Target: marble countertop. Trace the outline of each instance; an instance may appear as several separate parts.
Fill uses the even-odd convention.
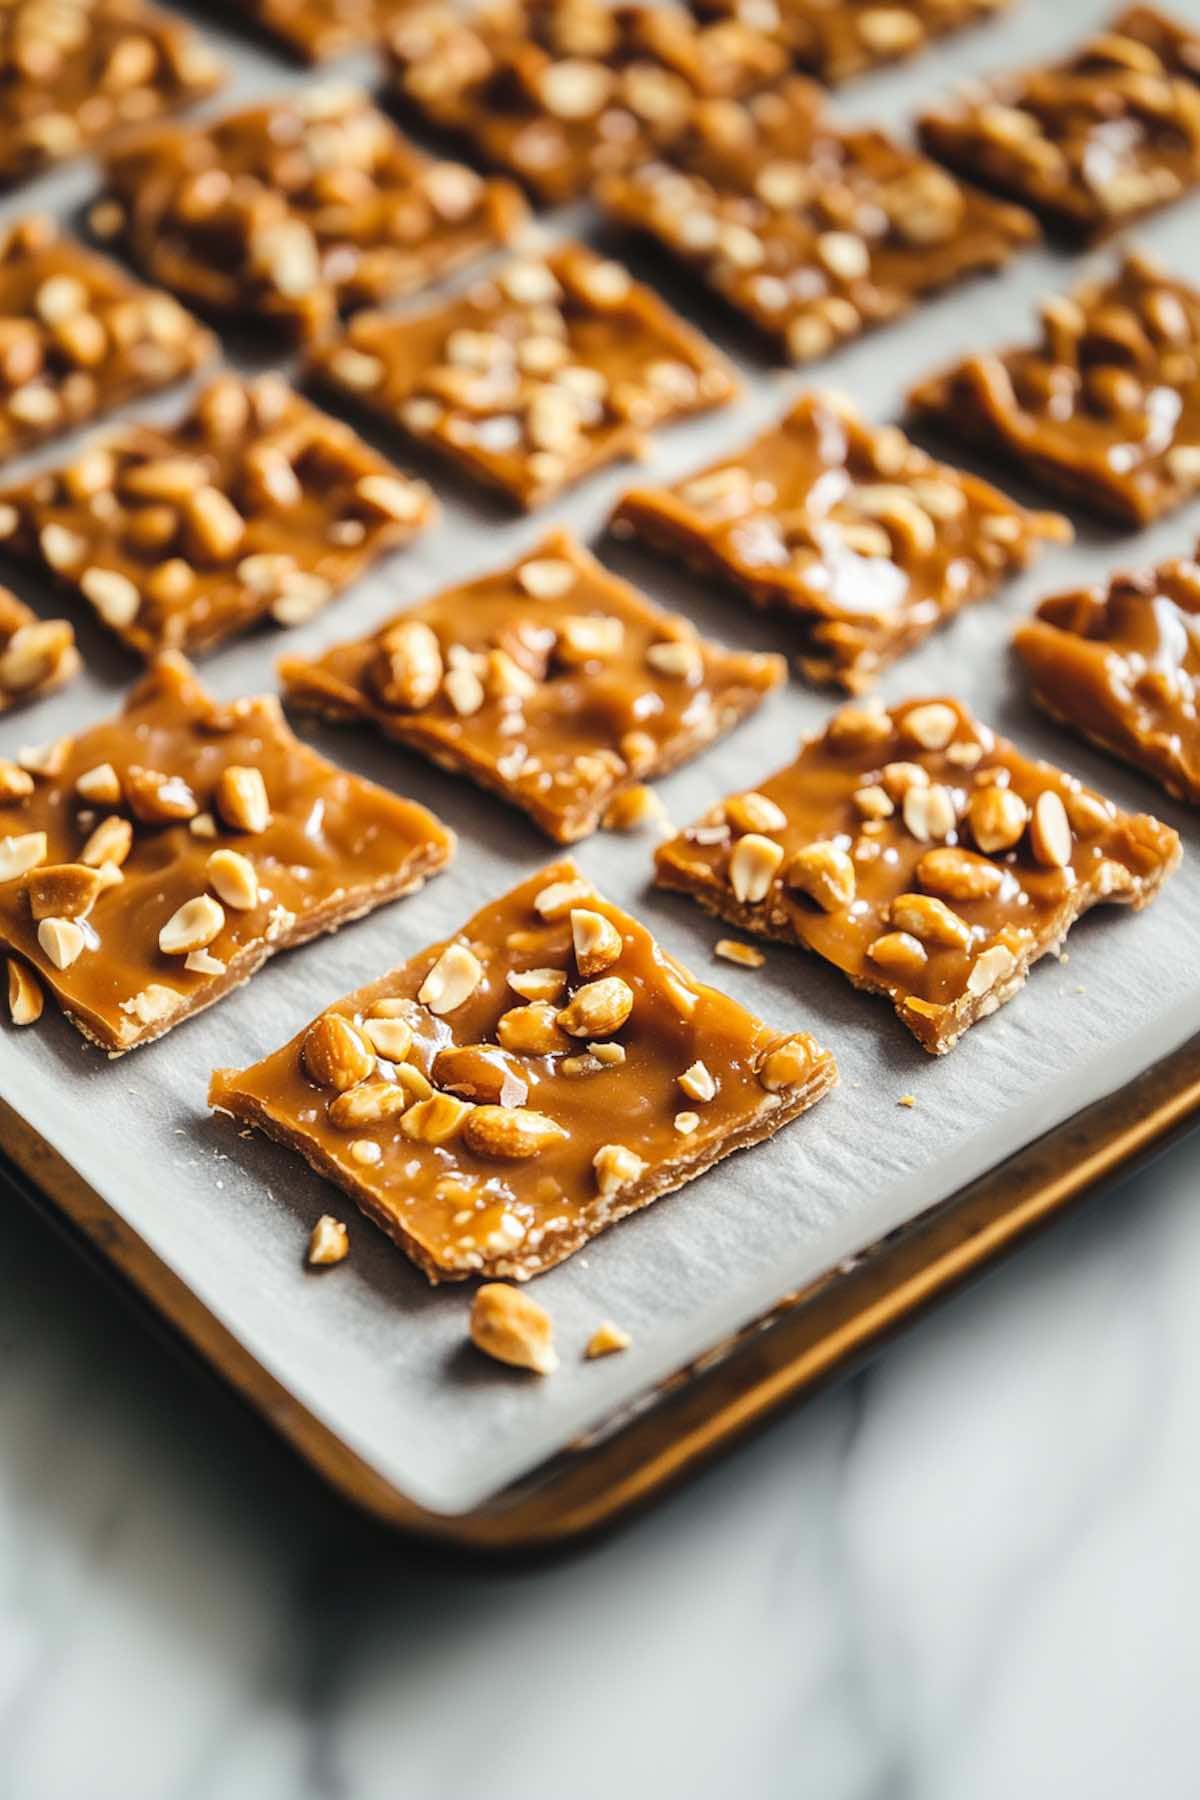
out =
[[[604,1541],[548,1564],[500,1569],[398,1542],[349,1514],[227,1398],[173,1360],[30,1210],[8,1199],[0,1291],[0,1800],[730,1800],[1130,1800],[1184,1800],[1200,1791],[1194,1720],[1200,1649],[1200,1411],[1199,1133],[1145,1172],[1097,1197],[904,1336],[862,1374],[800,1408],[658,1509]]]

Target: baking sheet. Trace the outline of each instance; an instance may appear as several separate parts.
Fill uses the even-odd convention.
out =
[[[809,1117],[617,1228],[535,1285],[555,1319],[563,1367],[543,1383],[486,1363],[465,1342],[467,1287],[432,1289],[391,1244],[294,1156],[206,1112],[205,1089],[213,1065],[246,1063],[277,1046],[326,1003],[457,927],[480,903],[557,854],[523,818],[389,745],[300,721],[301,732],[336,760],[431,805],[461,836],[456,864],[417,896],[269,965],[242,991],[153,1046],[110,1064],[50,1010],[36,1031],[0,1031],[0,1092],[62,1154],[267,1369],[378,1472],[421,1505],[449,1515],[471,1509],[776,1301],[899,1226],[1200,1030],[1200,859],[1196,823],[1152,786],[1053,728],[1028,706],[1005,649],[1014,622],[1045,591],[1188,548],[1200,529],[1200,506],[1133,540],[1083,525],[1075,548],[1051,550],[1034,570],[890,672],[881,689],[889,699],[956,690],[988,721],[1132,807],[1156,811],[1184,834],[1185,864],[1146,915],[1101,908],[1072,932],[1067,959],[1039,964],[1023,994],[938,1062],[927,1057],[890,1013],[811,958],[773,946],[761,972],[712,961],[711,947],[725,928],[648,884],[652,838],[600,835],[576,849],[577,860],[613,898],[637,911],[684,961],[780,1027],[807,1027],[837,1052],[842,1086]],[[258,634],[208,658],[200,673],[221,697],[274,688],[273,663],[284,647],[304,653],[370,628],[395,608],[522,552],[552,523],[567,523],[592,543],[631,470],[604,475],[534,520],[517,520],[405,451],[402,460],[430,475],[445,504],[440,526],[303,629]],[[892,417],[907,384],[957,352],[1026,333],[1037,298],[1081,274],[1081,259],[1036,252],[996,279],[974,283],[820,367],[816,378],[850,393],[870,417]],[[655,456],[636,479],[670,479],[738,445],[814,378],[773,372],[753,341],[685,280],[578,209],[548,222],[620,251],[740,363],[746,392],[737,407],[658,437]],[[1111,10],[1103,0],[1047,8],[1029,0],[1011,16],[836,100],[846,113],[898,124],[957,76],[1012,66],[1067,45]],[[659,786],[674,821],[685,823],[718,795],[760,781],[828,714],[832,699],[793,683],[741,731]],[[61,696],[0,724],[0,755],[83,725],[114,710],[136,669],[71,604],[89,673]],[[609,564],[732,645],[786,648],[786,630],[634,549],[603,544]],[[205,30],[236,65],[236,83],[208,111],[319,79],[205,21]],[[1198,198],[1138,230],[1137,239],[1196,280]],[[336,1272],[305,1272],[302,1253],[313,1219],[328,1207],[350,1220],[352,1255]],[[96,191],[84,168],[50,177],[3,204],[4,217],[43,202],[68,216]],[[601,1318],[614,1318],[634,1335],[625,1356],[584,1364],[581,1345]],[[60,610],[60,597],[14,574],[12,583],[45,614]],[[179,409],[180,394],[130,410],[161,417]],[[1175,11],[1200,23],[1200,0],[1176,0]],[[61,444],[23,466],[59,460]],[[369,60],[342,66],[370,80]]]

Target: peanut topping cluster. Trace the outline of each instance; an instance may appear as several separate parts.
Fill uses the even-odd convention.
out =
[[[213,91],[223,79],[222,67],[198,34],[177,17],[135,0],[12,0],[0,10],[0,58],[6,71],[0,115],[0,177],[6,184],[29,176],[49,164],[81,153],[122,129],[176,109]]]
[[[1179,837],[1155,818],[1126,814],[1061,770],[1028,759],[949,699],[911,702],[893,709],[855,704],[835,714],[823,735],[803,746],[797,761],[750,794],[729,799],[657,852],[658,884],[691,894],[700,904],[750,931],[813,949],[863,988],[886,995],[926,1050],[949,1051],[968,1027],[1013,996],[1036,958],[1058,949],[1075,918],[1101,900],[1145,905],[1180,859]]]
[[[1060,65],[968,86],[955,101],[927,112],[920,121],[921,136],[932,152],[963,173],[1024,202],[1056,229],[1087,238],[1099,236],[1175,199],[1200,181],[1200,34],[1146,5],[1128,8]]]
[[[974,273],[999,268],[1038,234],[1033,220],[1020,209],[966,189],[952,175],[874,130],[849,128],[828,119],[821,90],[799,77],[747,103],[712,101],[694,107],[688,131],[666,154],[599,183],[598,198],[610,215],[650,236],[692,269],[797,364],[820,358],[839,345],[908,312],[918,299]]]
[[[526,216],[518,191],[505,182],[487,182],[459,163],[434,161],[411,145],[359,89],[333,84],[303,91],[201,126],[158,126],[127,138],[106,164],[112,195],[93,212],[93,224],[119,237],[139,266],[206,313],[250,319],[307,339],[328,329],[339,309],[413,293],[459,265],[510,239]]]
[[[636,921],[600,896],[571,863],[549,867],[476,915],[458,935],[327,1010],[284,1049],[248,1070],[215,1073],[211,1103],[281,1139],[349,1192],[434,1282],[480,1274],[525,1278],[556,1264],[609,1224],[688,1180],[731,1151],[769,1135],[821,1097],[836,1077],[832,1058],[804,1034],[780,1035],[716,991],[697,983]]]
[[[707,15],[738,18],[785,44],[795,62],[830,83],[836,83],[915,54],[933,40],[972,26],[1007,9],[1012,0],[904,0],[904,4],[878,0],[703,0],[698,10]]]
[[[565,532],[553,532],[517,564],[451,589],[387,622],[373,635],[333,647],[313,662],[287,657],[279,666],[289,703],[339,719],[370,719],[388,735],[505,797],[559,842],[572,842],[594,830],[614,799],[697,752],[753,710],[786,672],[778,657],[728,651],[699,637],[688,619],[655,609],[638,592],[610,575]]]
[[[0,461],[93,419],[138,396],[154,392],[191,373],[213,353],[213,340],[168,295],[145,289],[112,264],[65,237],[51,217],[35,213],[0,231]]]
[[[609,5],[597,0],[493,0],[467,20],[449,6],[422,6],[397,23],[389,37],[393,82],[401,98],[434,124],[460,133],[492,164],[512,171],[544,202],[561,202],[585,192],[597,176],[640,161],[650,147],[668,142],[683,129],[696,96],[745,94],[775,79],[786,68],[786,53],[771,40],[735,18],[702,25],[677,5]]]
[[[919,384],[909,397],[914,414],[1011,462],[1033,478],[1118,524],[1137,527],[1152,521],[1200,491],[1200,291],[1175,278],[1142,252],[1128,252],[1113,276],[1084,284],[1070,297],[1052,297],[1042,304],[1042,335],[1038,343],[988,355],[975,355]]]
[[[191,413],[174,430],[130,424],[92,442],[70,463],[0,494],[0,538],[10,553],[43,569],[86,599],[102,621],[129,647],[147,658],[165,649],[205,650],[266,616],[285,626],[308,620],[385,550],[408,541],[434,517],[434,500],[425,484],[404,476],[345,425],[313,407],[275,374],[248,380],[225,374],[200,394]]]
[[[244,981],[274,951],[305,940],[417,886],[448,859],[453,841],[427,811],[339,771],[292,737],[271,699],[215,704],[199,689],[183,659],[168,656],[146,675],[117,719],[0,765],[0,943],[28,966],[15,991],[14,1014],[28,1012],[29,967],[38,971],[78,1029],[115,1055],[155,1037]]]
[[[1013,640],[1037,701],[1057,720],[1158,779],[1170,794],[1194,804],[1200,802],[1200,643],[1196,634],[1200,607],[1200,559],[1181,557],[1144,573],[1119,572],[1107,585],[1058,594],[1042,602],[1033,618],[1020,625]]]
[[[635,489],[622,498],[611,524],[616,536],[632,536],[678,560],[726,579],[754,605],[780,609],[802,628],[799,667],[809,679],[859,690],[870,685],[880,670],[972,601],[989,596],[1009,574],[1028,565],[1044,539],[1069,540],[1070,526],[1055,515],[1030,513],[978,478],[935,462],[893,426],[871,427],[841,395],[815,392],[801,397],[779,423],[763,433],[732,461],[725,460],[668,488]]]
[[[6,589],[0,588],[0,713],[28,703],[60,688],[79,671],[80,661],[71,624],[61,619],[43,620]],[[33,778],[9,767],[7,773],[0,777],[0,801],[15,781],[19,789],[29,792]]]
[[[437,450],[526,510],[535,508],[598,468],[637,454],[647,430],[730,401],[737,388],[731,372],[719,354],[619,265],[569,243],[542,259],[515,260],[463,296],[416,315],[364,314],[353,319],[341,339],[316,353],[317,374],[390,423]]]

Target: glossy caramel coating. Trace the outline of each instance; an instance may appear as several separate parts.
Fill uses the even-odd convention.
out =
[[[225,77],[221,65],[198,33],[177,16],[136,0],[71,0],[67,7],[48,0],[17,0],[0,8],[0,58],[5,74],[0,93],[0,182],[24,180],[48,165],[96,147],[128,127],[178,109],[211,93]]]
[[[77,674],[81,664],[70,622],[60,619],[43,620],[6,588],[0,587],[0,713],[32,702],[62,687]]]
[[[341,338],[314,353],[314,374],[369,411],[450,459],[468,475],[531,511],[601,467],[637,455],[652,428],[728,402],[737,391],[733,372],[717,351],[620,266],[569,242],[540,260],[529,257],[512,262],[464,293],[417,314],[358,314]]]
[[[796,64],[828,83],[837,83],[917,54],[931,42],[992,18],[1009,8],[1013,0],[903,0],[903,4],[879,4],[879,0],[703,0],[697,9],[705,16],[738,18],[784,43]]]
[[[720,575],[755,606],[778,609],[800,628],[799,666],[807,678],[861,692],[883,669],[965,605],[991,595],[1006,576],[1028,565],[1044,539],[1070,538],[1066,520],[1027,511],[978,478],[933,461],[892,426],[872,427],[840,396],[813,393],[802,396],[784,417],[737,453],[667,488],[635,488],[619,502],[610,528],[619,536],[631,536],[699,570]]]
[[[877,130],[840,125],[827,115],[821,89],[796,76],[779,89],[742,104],[712,101],[695,107],[689,129],[663,155],[601,182],[596,196],[613,218],[653,239],[701,278],[794,363],[810,362],[868,331],[904,315],[923,297],[977,273],[1000,268],[1038,235],[1034,219],[1020,209],[968,189],[943,169]]]
[[[468,17],[447,6],[418,6],[399,21],[389,36],[392,85],[399,99],[435,126],[457,132],[486,161],[519,177],[542,202],[559,203],[584,194],[598,176],[632,165],[680,133],[696,97],[746,94],[775,80],[786,70],[787,53],[769,38],[735,19],[703,24],[678,5],[608,5],[596,0],[493,0]]]
[[[1041,602],[1034,616],[1019,626],[1013,640],[1036,700],[1052,716],[1087,739],[1153,776],[1174,796],[1194,804],[1200,803],[1200,562],[1183,556],[1144,573],[1119,572],[1108,584],[1057,594]]]
[[[974,447],[998,456],[1047,488],[1120,525],[1136,527],[1149,523],[1200,491],[1200,293],[1140,253],[1128,252],[1113,276],[1083,285],[1071,297],[1054,297],[1043,303],[1041,340],[1005,351],[974,355],[920,383],[908,397],[912,414]]]
[[[747,931],[814,950],[863,989],[886,996],[926,1051],[948,1052],[967,1028],[1013,996],[1040,955],[1058,950],[1075,918],[1101,900],[1144,906],[1180,859],[1177,834],[1149,815],[1128,815],[1063,771],[1027,758],[951,699],[909,702],[890,710],[852,705],[834,716],[824,734],[804,744],[796,761],[764,782],[751,799],[733,796],[659,849],[655,860],[658,885],[688,893],[703,906]]]
[[[633,588],[612,576],[566,533],[556,530],[513,565],[444,592],[393,617],[368,637],[333,646],[314,661],[286,657],[279,667],[288,703],[340,720],[369,720],[388,735],[519,806],[556,842],[573,842],[595,830],[614,796],[692,756],[748,714],[785,676],[779,657],[730,651],[698,637],[688,620],[656,609]]]
[[[205,651],[267,616],[286,626],[312,617],[386,550],[407,542],[431,521],[437,508],[426,485],[406,477],[343,423],[318,410],[273,374],[250,379],[224,374],[200,394],[191,412],[174,427],[129,424],[93,441],[71,462],[0,493],[0,529],[7,552],[50,575],[86,601],[126,646],[148,659],[166,649]]]
[[[454,838],[427,810],[338,769],[292,736],[271,697],[217,704],[206,696],[181,657],[162,658],[132,690],[123,713],[51,748],[27,798],[0,803],[0,859],[11,854],[13,842],[45,833],[45,852],[25,873],[0,883],[0,942],[34,969],[79,1031],[114,1055],[150,1041],[246,981],[268,956],[337,927],[418,886],[447,862]],[[31,883],[68,879],[81,864],[101,869],[101,842],[92,835],[111,818],[116,845],[105,863],[118,871],[80,920],[85,945],[68,967],[55,966],[53,937],[34,919]],[[212,856],[230,850],[251,864],[257,889],[249,905],[226,902],[222,926],[203,948],[216,966],[191,968],[184,956],[160,949],[160,934],[179,909],[200,897],[235,891],[215,884]],[[265,790],[267,817],[237,810],[233,770],[258,770]],[[110,770],[117,780],[116,798],[91,799],[75,787],[81,776],[88,790]]]
[[[772,1134],[828,1091],[837,1077],[833,1058],[806,1034],[775,1031],[720,992],[696,981],[633,917],[598,895],[569,862],[546,868],[476,914],[452,940],[434,946],[335,1005],[282,1049],[248,1069],[215,1071],[209,1102],[288,1145],[352,1196],[434,1282],[473,1276],[526,1278],[553,1266],[612,1223],[692,1179],[722,1157]],[[627,1013],[591,1044],[554,1026],[555,1011],[573,1025],[574,997],[588,982],[579,971],[572,910],[603,920],[615,938],[603,975],[626,990]],[[401,1059],[379,1063],[357,1082],[311,1053],[332,1014],[361,1044],[380,1019],[403,1024]],[[528,1005],[519,989],[534,970],[557,983],[543,1048],[508,1050],[505,1017]],[[442,1011],[426,983],[449,949],[461,958],[468,947],[475,966]],[[388,1108],[387,1116],[363,1121],[362,1115]]]
[[[131,280],[120,268],[66,236],[50,216],[33,213],[0,231],[0,463],[190,374],[215,353],[215,341],[173,299]]]
[[[94,211],[141,269],[205,313],[281,329],[291,337],[305,340],[329,330],[339,310],[412,294],[513,237],[527,216],[517,189],[504,181],[486,181],[460,164],[435,160],[416,148],[356,87],[330,82],[195,126],[161,125],[128,136],[106,161],[110,198]]]
[[[962,95],[924,113],[919,123],[922,140],[931,152],[962,173],[1029,205],[1048,225],[1075,238],[1096,239],[1181,196],[1200,181],[1200,33],[1152,7],[1137,5],[1123,11],[1060,64],[969,86]]]

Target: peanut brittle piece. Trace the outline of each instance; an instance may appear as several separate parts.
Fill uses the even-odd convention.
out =
[[[476,914],[459,932],[330,1007],[284,1048],[247,1069],[215,1071],[209,1102],[284,1143],[348,1193],[434,1282],[478,1275],[526,1278],[554,1266],[614,1222],[689,1181],[722,1157],[769,1136],[823,1096],[837,1079],[833,1058],[806,1034],[776,1032],[723,994],[696,981],[637,920],[600,896],[570,862],[546,868]]]
[[[343,721],[370,720],[389,736],[519,806],[556,842],[573,842],[595,830],[615,796],[691,757],[750,713],[785,676],[781,657],[726,650],[699,637],[688,619],[661,611],[602,567],[566,533],[556,530],[515,564],[448,590],[397,615],[368,637],[335,646],[313,661],[285,657],[279,669],[288,703]]]
[[[70,622],[59,619],[42,620],[10,591],[0,586],[0,714],[56,691],[77,674],[81,664]]]
[[[250,0],[245,9],[248,19],[294,54],[310,64],[324,61],[361,47],[378,44],[394,23],[413,10],[420,0]]]
[[[828,83],[835,84],[917,54],[931,42],[993,18],[1010,8],[1012,0],[888,0],[881,5],[880,0],[701,0],[696,9],[705,17],[736,18],[785,44],[796,64]]]
[[[1043,302],[1041,340],[997,353],[971,356],[919,383],[908,398],[913,415],[977,449],[994,454],[1044,486],[1114,523],[1137,528],[1158,518],[1200,491],[1200,291],[1173,277],[1144,254],[1129,251],[1113,276],[1083,284],[1071,297],[1054,296]]]
[[[110,194],[91,214],[96,227],[118,237],[137,266],[205,313],[278,328],[302,341],[328,330],[340,310],[415,293],[471,260],[511,240],[527,216],[519,191],[504,181],[487,181],[458,163],[434,160],[407,141],[391,121],[354,86],[327,84],[197,125],[160,125],[128,136],[106,161]]]
[[[392,83],[398,98],[433,125],[456,132],[488,163],[513,173],[543,202],[560,203],[586,192],[597,175],[634,164],[682,130],[695,97],[745,94],[778,78],[788,65],[786,51],[735,18],[702,25],[679,5],[608,5],[599,0],[494,0],[467,17],[447,6],[417,6],[389,34]]]
[[[1021,209],[966,188],[946,171],[876,130],[837,124],[828,117],[820,88],[795,76],[780,89],[744,103],[710,102],[695,106],[689,130],[661,156],[599,182],[596,197],[612,217],[646,235],[699,276],[792,362],[804,363],[909,312],[918,301],[971,275],[1000,268],[1038,236],[1035,220]]]
[[[952,1049],[965,1030],[1016,994],[1035,960],[1059,949],[1076,918],[1103,900],[1144,907],[1180,860],[1178,834],[1148,815],[1130,815],[1050,764],[1031,760],[950,699],[912,701],[891,709],[852,705],[835,714],[824,733],[804,744],[796,761],[751,792],[731,797],[657,851],[656,880],[751,933],[814,950],[860,988],[885,996],[925,1050],[938,1055]]]
[[[1200,804],[1200,560],[1182,556],[1143,573],[1120,572],[1106,584],[1057,594],[1041,602],[1033,617],[1020,624],[1013,640],[1036,700],[1054,719],[1158,780],[1169,793],[1193,804]]]
[[[88,422],[136,398],[155,392],[192,373],[215,353],[215,341],[170,296],[141,286],[113,264],[64,235],[51,217],[34,213],[0,231],[0,462]]]
[[[371,413],[449,458],[467,474],[529,511],[601,468],[639,453],[647,430],[728,402],[738,389],[726,360],[622,267],[576,244],[565,244],[541,260],[523,257],[456,297],[416,314],[363,313],[351,320],[343,336],[314,353],[315,375]]]
[[[1070,526],[1055,515],[1030,513],[978,478],[933,461],[893,426],[870,427],[842,396],[817,393],[802,396],[782,419],[738,453],[667,488],[637,488],[623,496],[610,527],[704,573],[716,572],[754,605],[778,609],[800,628],[799,668],[810,679],[860,691],[886,666],[970,602],[989,597],[1008,574],[1029,564],[1043,539],[1070,539]]]
[[[174,428],[129,424],[97,438],[69,463],[0,493],[0,536],[7,553],[49,573],[85,600],[126,646],[148,659],[165,649],[203,651],[268,616],[284,626],[311,618],[386,550],[408,541],[430,522],[436,508],[427,486],[400,473],[344,424],[314,407],[273,374],[250,379],[224,374],[200,394],[191,412]]]
[[[0,56],[6,73],[0,99],[0,182],[11,183],[28,178],[48,165],[92,149],[125,128],[178,109],[213,92],[225,77],[222,67],[199,34],[177,16],[136,0],[12,0],[0,10]]]
[[[970,86],[961,95],[924,113],[918,124],[925,147],[956,170],[1026,204],[1050,226],[1075,238],[1095,239],[1175,199],[1200,182],[1200,34],[1150,6],[1133,5],[1061,63]]]
[[[134,688],[121,715],[21,759],[31,787],[0,800],[0,944],[36,972],[82,1035],[115,1055],[150,1041],[246,981],[268,956],[329,931],[423,885],[452,855],[454,837],[425,809],[336,768],[291,735],[272,697],[216,704],[201,690],[181,657],[163,657]]]

